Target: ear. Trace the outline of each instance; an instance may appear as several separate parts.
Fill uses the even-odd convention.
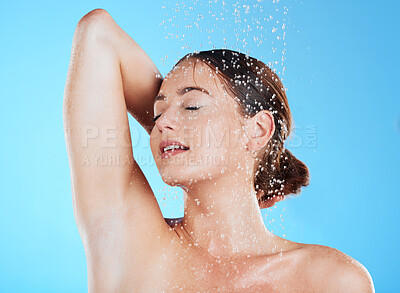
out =
[[[263,147],[267,144],[269,140],[272,136],[275,130],[275,126],[273,117],[271,113],[266,110],[262,110],[252,117],[247,120],[247,126],[248,138],[249,140],[246,146],[249,151],[256,151]]]
[[[284,197],[282,196],[275,196],[267,201],[262,202],[261,199],[260,201],[262,195],[264,195],[264,191],[263,190],[259,190],[257,193],[257,197],[260,208],[261,209],[272,207],[275,203],[280,201],[284,199]]]

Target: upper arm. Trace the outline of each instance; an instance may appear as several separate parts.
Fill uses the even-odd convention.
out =
[[[316,261],[317,265],[314,267],[318,269],[315,272],[316,282],[321,285],[321,291],[325,292],[340,293],[374,293],[375,291],[372,279],[368,271],[361,263],[342,252],[336,249],[325,246],[318,246],[319,253]]]
[[[122,90],[119,68],[119,62],[114,50],[100,41],[101,33],[94,22],[96,21],[92,13],[90,21],[88,14],[77,25],[74,35],[70,63],[64,93],[63,115],[64,123],[64,130],[70,166],[74,206],[78,220],[85,220],[85,217],[96,213],[118,201],[123,199],[130,176],[135,167],[132,152],[127,113]]]
[[[73,203],[76,221],[84,244],[89,264],[100,263],[105,264],[112,270],[113,266],[123,263],[124,257],[134,254],[136,261],[145,254],[135,254],[135,250],[145,249],[150,250],[160,244],[160,240],[167,232],[169,227],[165,222],[156,199],[143,173],[133,157],[130,132],[121,74],[120,61],[113,46],[106,42],[107,30],[113,30],[110,18],[101,10],[89,12],[79,23],[75,31],[70,62],[64,94],[63,114],[65,135],[71,174]],[[134,248],[133,252],[128,250]]]
[[[330,287],[332,290],[332,292],[355,293],[374,293],[375,291],[372,279],[369,273],[365,267],[360,263],[355,260],[351,263],[344,263],[338,266],[334,273],[332,278]]]

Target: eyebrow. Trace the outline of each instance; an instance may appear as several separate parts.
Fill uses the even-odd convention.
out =
[[[177,89],[176,93],[180,96],[193,90],[195,90],[200,91],[205,93],[211,97],[212,97],[207,90],[204,89],[200,87],[192,86],[190,87],[181,87]],[[157,96],[156,97],[154,101],[155,102],[159,100],[165,100],[167,99],[165,95],[161,94]]]

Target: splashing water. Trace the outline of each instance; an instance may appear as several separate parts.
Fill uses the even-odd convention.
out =
[[[285,69],[284,63],[286,50],[286,30],[290,22],[288,15],[290,3],[277,0],[266,1],[262,0],[254,1],[228,1],[220,0],[206,1],[192,0],[188,1],[164,1],[162,7],[165,19],[159,24],[165,31],[165,39],[167,46],[174,48],[161,59],[163,67],[162,72],[167,73],[174,63],[189,52],[221,48],[231,49],[260,59],[269,61],[267,65],[271,68],[276,69],[279,76],[283,76]]]
[[[282,81],[286,69],[284,65],[286,49],[286,30],[290,22],[288,12],[291,5],[290,1],[271,0],[267,1],[262,0],[252,1],[239,0],[234,2],[221,0],[200,1],[196,0],[182,1],[173,1],[165,0],[161,8],[164,13],[164,18],[160,24],[164,31],[166,48],[172,48],[161,60],[162,65],[159,69],[165,76],[180,58],[190,52],[220,48],[231,49],[257,58],[263,61],[280,76]],[[176,187],[172,187],[175,193],[182,194],[181,190]],[[184,196],[176,196],[172,198],[182,202]],[[179,214],[183,213],[182,204],[179,204]],[[171,200],[167,205],[165,199],[162,208],[170,205]]]
[[[165,48],[169,48],[166,55],[161,59],[162,65],[159,69],[165,76],[179,59],[188,53],[199,51],[215,49],[231,49],[252,56],[265,62],[282,80],[285,72],[286,36],[286,30],[290,23],[288,15],[289,8],[288,1],[271,0],[267,1],[260,0],[256,1],[241,1],[229,2],[221,0],[215,0],[206,2],[195,0],[174,2],[166,0],[162,6],[165,18],[160,24],[165,31]],[[182,190],[178,187],[168,187],[166,194],[163,198],[162,211],[167,205],[170,211],[172,206],[177,207],[178,213],[162,212],[170,217],[182,217],[184,212]],[[281,234],[285,239],[284,228],[284,217],[285,207],[280,211],[276,211],[276,203],[272,208],[268,208],[263,218],[264,223],[272,233]],[[279,254],[280,258],[283,254],[283,248],[275,245],[272,250]],[[241,80],[235,81],[246,86],[249,76],[242,75]],[[238,163],[237,168],[239,173],[247,167]],[[229,238],[229,233],[219,235],[222,240]],[[203,178],[212,179],[211,173],[203,174]],[[196,204],[200,206],[200,199],[195,199]],[[275,105],[274,97],[272,95],[271,102]],[[233,251],[240,251],[238,245]],[[210,78],[214,78],[214,74],[210,74]],[[269,110],[274,114],[278,111]],[[242,202],[238,202],[237,207],[242,204]],[[170,196],[172,192],[177,195]],[[279,119],[278,123],[284,124]],[[224,174],[224,169],[220,172]]]

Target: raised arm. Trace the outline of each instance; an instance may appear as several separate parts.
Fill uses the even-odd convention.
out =
[[[115,289],[125,276],[121,276],[127,264],[134,264],[138,271],[131,271],[130,281],[140,274],[140,268],[156,256],[163,239],[168,239],[169,228],[164,219],[155,197],[145,177],[133,157],[127,112],[128,107],[132,115],[150,132],[152,127],[153,101],[162,81],[159,71],[147,55],[115,22],[105,10],[96,9],[84,16],[79,22],[74,33],[70,65],[65,86],[63,112],[64,128],[71,174],[73,200],[75,217],[87,256],[89,291],[100,292],[99,288],[109,292]]]
[[[96,41],[100,42],[102,46],[109,46],[112,50],[119,62],[123,87],[123,93],[128,112],[142,125],[149,134],[154,126],[153,117],[153,112],[154,98],[158,91],[163,79],[161,74],[158,69],[149,57],[137,43],[124,31],[119,26],[105,10],[101,9],[96,9],[83,16],[76,29],[74,37],[72,54],[79,52],[79,43],[90,41]],[[77,61],[77,56],[71,56],[71,65]],[[70,74],[67,83],[71,81]]]

